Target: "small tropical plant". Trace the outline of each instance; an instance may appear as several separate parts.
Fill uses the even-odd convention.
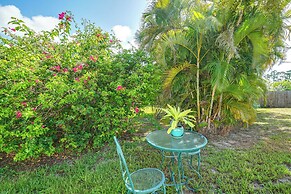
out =
[[[180,107],[172,107],[171,105],[167,104],[168,108],[164,109],[162,108],[161,110],[167,114],[163,116],[162,119],[167,119],[167,118],[171,119],[171,121],[169,129],[167,131],[168,134],[170,134],[172,130],[183,124],[183,123],[191,127],[191,128],[195,126],[194,121],[195,123],[195,119],[194,115],[189,114],[195,112],[190,109],[188,109],[184,111],[181,110]]]

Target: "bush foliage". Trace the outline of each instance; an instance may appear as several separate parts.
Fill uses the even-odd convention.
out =
[[[22,160],[32,157],[37,157],[44,154],[48,155],[68,149],[80,151],[89,147],[98,147],[114,135],[130,130],[132,125],[131,121],[134,116],[140,112],[140,108],[153,102],[159,87],[159,74],[149,59],[140,51],[122,50],[118,41],[115,37],[90,23],[85,20],[79,28],[70,12],[64,12],[59,15],[60,23],[51,31],[44,31],[37,33],[25,25],[23,21],[13,18],[10,23],[14,28],[4,28],[5,36],[0,37],[0,103],[1,107],[0,118],[0,152],[14,155],[14,160]],[[71,29],[73,22],[77,26],[74,34]]]

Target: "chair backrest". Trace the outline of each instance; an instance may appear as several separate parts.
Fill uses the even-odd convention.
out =
[[[134,190],[134,186],[132,180],[130,176],[130,173],[128,169],[127,164],[125,159],[120,145],[116,137],[114,135],[114,140],[116,145],[117,153],[119,157],[121,170],[123,179],[126,185],[127,184],[132,190],[133,192]]]

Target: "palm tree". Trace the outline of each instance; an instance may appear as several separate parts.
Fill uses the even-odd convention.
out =
[[[191,13],[194,15],[185,15],[182,30],[172,30],[163,34],[161,41],[158,42],[157,48],[161,54],[159,58],[159,62],[170,67],[167,71],[167,75],[164,84],[164,89],[167,94],[171,90],[175,80],[181,72],[186,71],[189,78],[183,79],[184,83],[177,84],[179,89],[180,94],[182,97],[181,103],[186,100],[190,95],[193,99],[194,92],[196,95],[197,123],[199,123],[201,119],[200,94],[200,90],[201,86],[200,81],[201,65],[204,58],[207,54],[209,49],[204,48],[204,43],[207,37],[207,33],[214,31],[220,26],[216,19],[209,13],[208,15],[197,10],[209,10],[211,6],[200,3],[200,4],[194,6],[192,5],[187,7],[187,13]],[[181,94],[182,89],[181,86],[187,86],[185,92]],[[167,61],[166,57],[172,59]],[[177,57],[177,52],[180,55]]]
[[[154,43],[160,40],[162,35],[172,30],[179,29],[181,28],[182,19],[181,16],[181,10],[183,10],[185,5],[179,0],[156,0],[151,3],[143,14],[142,19],[142,25],[139,31],[137,32],[136,37],[140,43],[140,47],[146,50],[153,50],[155,47]]]
[[[265,90],[264,82],[261,78],[263,72],[281,55],[283,26],[282,20],[283,16],[279,14],[287,3],[287,0],[280,0],[281,4],[274,9],[272,14],[277,13],[276,19],[270,20],[270,15],[266,8],[265,1],[255,1],[229,0],[214,1],[184,0],[178,2],[174,0],[170,1],[162,7],[156,5],[163,0],[154,3],[147,12],[148,13],[144,19],[144,25],[140,32],[141,44],[144,48],[155,53],[157,57],[157,62],[165,68],[164,92],[166,104],[171,101],[185,108],[196,108],[198,127],[200,122],[208,122],[208,130],[213,122],[229,125],[239,120],[246,123],[251,123],[255,117],[255,112],[252,105]],[[169,13],[173,11],[171,17],[161,17],[167,15],[162,13]],[[165,21],[159,21],[162,26],[158,25],[157,18]],[[285,17],[291,14],[285,10]],[[154,20],[156,22],[145,22]]]

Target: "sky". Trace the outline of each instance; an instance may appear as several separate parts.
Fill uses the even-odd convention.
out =
[[[114,33],[121,42],[124,48],[129,48],[133,45],[137,45],[134,40],[134,35],[140,26],[142,13],[144,12],[147,7],[149,0],[0,0],[0,27],[7,27],[8,22],[12,16],[23,20],[30,27],[36,31],[46,30],[50,30],[58,24],[58,14],[64,11],[71,11],[78,24],[81,24],[81,19],[85,19],[89,20],[107,32]],[[271,70],[284,71],[291,70],[291,50],[289,50],[286,55],[286,59],[287,63],[283,63],[279,65],[275,65]],[[289,41],[289,47],[291,44]]]
[[[12,16],[23,20],[30,27],[36,31],[49,30],[58,24],[58,14],[65,11],[71,11],[78,24],[80,24],[82,19],[86,19],[91,21],[97,26],[101,27],[105,31],[115,34],[117,38],[121,40],[124,47],[128,48],[131,46],[126,42],[131,42],[131,44],[135,45],[134,40],[134,34],[139,29],[142,14],[148,6],[148,0],[0,0],[0,27],[8,27],[7,23]]]

